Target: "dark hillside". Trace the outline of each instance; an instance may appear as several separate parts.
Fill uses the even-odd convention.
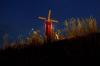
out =
[[[1,50],[0,53],[0,63],[4,62],[6,65],[6,63],[10,64],[14,63],[16,65],[21,65],[19,64],[25,65],[34,64],[32,65],[37,64],[46,64],[50,63],[48,64],[56,63],[58,64],[63,63],[65,64],[72,63],[76,64],[77,62],[77,64],[86,62],[87,63],[91,62],[90,63],[96,62],[95,61],[99,58],[96,58],[96,56],[100,56],[100,33],[95,33],[97,34],[91,34],[87,36],[80,37],[74,38],[76,39],[64,40],[52,43],[46,44],[45,44],[41,47],[35,47],[29,46],[25,48],[21,48],[23,49],[19,48],[13,49],[14,48],[9,48],[5,50]]]

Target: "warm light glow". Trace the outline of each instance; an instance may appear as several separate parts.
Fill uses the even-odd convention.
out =
[[[53,29],[52,22],[59,22],[55,20],[52,20],[51,17],[51,10],[49,10],[48,17],[47,21],[46,18],[42,17],[39,17],[39,19],[41,19],[45,21],[45,34],[47,41],[49,38],[49,42],[51,38],[52,40],[52,33]]]

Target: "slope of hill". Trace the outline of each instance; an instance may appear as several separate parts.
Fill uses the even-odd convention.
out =
[[[18,49],[9,48],[5,50],[1,50],[0,53],[0,63],[2,62],[10,64],[15,63],[13,64],[18,65],[22,64],[25,65],[34,64],[32,65],[37,64],[46,64],[50,63],[50,64],[54,63],[61,64],[59,63],[64,64],[72,63],[76,64],[77,62],[77,64],[86,62],[87,63],[96,61],[98,58],[95,56],[100,56],[100,33],[95,33],[97,34],[91,34],[87,36],[74,38],[75,39],[66,40],[68,39],[52,43],[45,44],[41,47],[34,47],[34,48],[31,46],[24,48],[21,49],[17,48]]]

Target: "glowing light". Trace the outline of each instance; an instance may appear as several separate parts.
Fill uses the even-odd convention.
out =
[[[57,40],[59,40],[59,37],[57,33],[56,36]]]
[[[55,20],[52,20],[51,18],[51,10],[49,10],[48,16],[46,21],[46,18],[42,17],[40,17],[38,18],[45,21],[45,35],[47,38],[46,39],[50,41],[51,38],[52,40],[51,36],[52,38],[52,33],[53,27],[52,26],[52,22],[59,22]]]
[[[34,29],[35,28],[32,28],[32,32]]]

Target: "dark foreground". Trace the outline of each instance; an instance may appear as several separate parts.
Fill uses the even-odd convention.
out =
[[[99,62],[99,57],[97,56],[100,56],[100,34],[98,33],[94,34],[91,34],[85,37],[78,37],[77,39],[65,40],[53,43],[43,45],[42,47],[34,47],[34,48],[31,46],[27,47],[23,49],[12,49],[10,48],[3,51],[0,51],[0,65],[3,61],[4,64],[14,64],[14,66],[17,65],[24,65],[22,66],[26,65],[29,66],[27,65],[42,64],[54,64],[52,63],[61,64],[72,64],[70,63],[75,64],[86,63],[90,63],[90,64],[92,63]]]

